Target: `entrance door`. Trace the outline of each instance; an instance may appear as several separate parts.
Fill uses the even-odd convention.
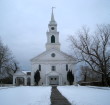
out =
[[[24,85],[24,81],[25,82],[23,77],[18,77],[14,80],[16,81],[16,85],[19,86],[20,85]]]
[[[49,81],[50,79],[50,85],[59,85],[59,77],[57,76],[50,76]]]

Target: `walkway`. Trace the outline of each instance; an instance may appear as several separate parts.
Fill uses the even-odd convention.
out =
[[[52,104],[50,105],[71,105],[65,97],[63,96],[62,95],[58,90],[56,86],[52,86],[51,100],[51,102]]]

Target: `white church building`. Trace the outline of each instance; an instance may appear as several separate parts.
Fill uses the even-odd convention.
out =
[[[39,55],[31,59],[32,70],[31,71],[31,85],[35,85],[35,83],[34,76],[36,71],[39,70],[41,79],[40,78],[39,85],[67,85],[68,83],[67,78],[67,74],[68,70],[72,70],[74,73],[74,69],[75,59],[71,56],[65,53],[60,49],[61,45],[59,41],[59,32],[57,30],[57,24],[54,18],[53,9],[52,10],[51,19],[48,25],[49,30],[46,32],[47,38],[47,43],[45,45],[46,49],[47,50],[43,52]],[[25,80],[25,85],[28,85],[26,84],[27,80]],[[16,75],[15,76],[16,78]]]

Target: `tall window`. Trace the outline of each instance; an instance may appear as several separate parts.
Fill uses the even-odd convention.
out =
[[[54,66],[52,66],[51,70],[54,71],[56,71],[56,67]]]
[[[51,43],[55,43],[55,36],[53,34],[51,37]]]
[[[41,65],[39,65],[39,71],[41,71]]]
[[[66,64],[66,71],[68,71],[68,64]]]

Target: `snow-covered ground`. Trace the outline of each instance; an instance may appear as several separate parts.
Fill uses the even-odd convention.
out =
[[[31,87],[33,86],[27,87],[29,86],[21,86],[21,87],[5,88],[1,87],[3,88],[0,88],[0,105],[50,105],[51,103],[50,99],[51,91],[51,87],[47,86],[41,87],[43,86],[34,87],[36,86]]]
[[[72,105],[110,105],[110,88],[106,88],[102,87],[104,88],[97,87],[93,87],[79,86],[59,86],[57,87],[58,89],[62,94],[64,96],[68,99],[71,104],[72,102]]]

